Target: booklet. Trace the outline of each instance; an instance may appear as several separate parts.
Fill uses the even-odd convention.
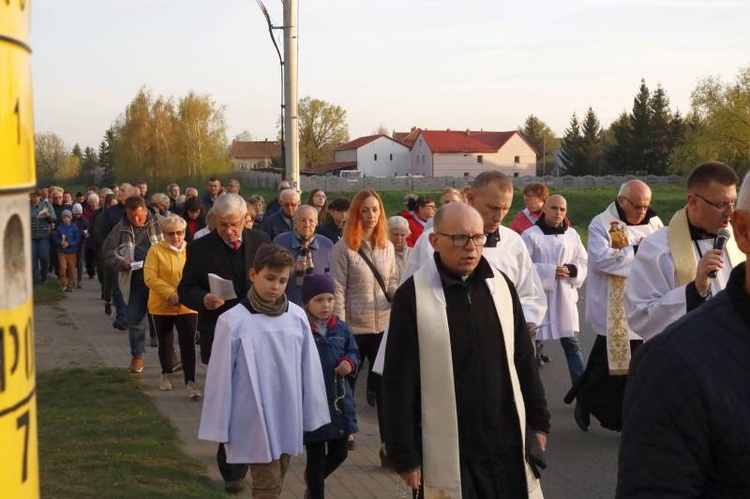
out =
[[[210,291],[210,293],[220,299],[225,300],[236,299],[237,297],[234,287],[233,282],[230,280],[225,279],[213,273],[209,273],[208,276]]]

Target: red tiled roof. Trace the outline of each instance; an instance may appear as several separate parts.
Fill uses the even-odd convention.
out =
[[[240,141],[234,140],[232,143],[232,157],[235,159],[249,159],[268,158],[279,157],[281,154],[281,145],[276,141]]]
[[[420,128],[412,127],[412,130],[409,132],[394,132],[394,140],[398,141],[411,148],[416,140],[417,137],[422,130]]]
[[[381,137],[386,136],[381,134],[377,134],[375,135],[363,136],[341,145],[337,147],[334,151],[355,150]]]
[[[358,162],[339,162],[337,163],[332,163],[321,165],[317,165],[300,171],[301,174],[317,174],[331,172],[340,170],[351,167],[356,167]]]
[[[514,135],[518,133],[517,131],[498,132],[476,131],[452,131],[422,130],[420,133],[429,146],[433,153],[492,153],[496,152]]]

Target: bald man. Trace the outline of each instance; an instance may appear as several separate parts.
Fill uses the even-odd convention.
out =
[[[663,223],[651,208],[652,193],[648,185],[639,180],[632,180],[622,184],[617,197],[604,211],[592,219],[588,229],[588,279],[585,306],[585,317],[597,336],[582,377],[565,398],[566,404],[576,400],[574,415],[575,421],[581,430],[588,431],[590,423],[590,414],[594,415],[605,428],[618,432],[622,426],[622,406],[631,355],[643,342],[629,327],[625,319],[624,300],[624,290],[639,246],[645,237],[662,227]]]
[[[543,286],[548,305],[547,311],[542,324],[536,331],[537,348],[537,362],[542,358],[542,340],[559,340],[565,353],[572,384],[576,383],[583,373],[583,360],[577,336],[580,329],[577,303],[578,299],[578,289],[582,286],[587,274],[587,253],[577,232],[567,222],[567,202],[563,196],[553,195],[548,198],[543,206],[542,213],[534,225],[525,231],[522,236]]]
[[[549,428],[549,415],[521,305],[512,282],[482,256],[482,248],[487,241],[483,219],[475,209],[463,203],[451,203],[437,211],[430,240],[435,254],[396,291],[392,305],[383,374],[383,412],[386,444],[390,460],[407,485],[414,489],[423,488],[418,497],[542,497],[540,482],[525,459],[525,431],[533,431],[537,438],[526,439],[537,450],[544,449]]]

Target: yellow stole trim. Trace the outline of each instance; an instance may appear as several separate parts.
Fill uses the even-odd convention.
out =
[[[683,207],[674,214],[668,226],[667,239],[670,253],[673,259],[678,286],[686,285],[695,279],[698,261],[693,242],[690,236],[686,207]],[[745,256],[739,249],[733,237],[726,242],[725,251],[729,258],[730,265],[733,267],[744,261]]]
[[[457,414],[451,349],[445,297],[435,263],[431,260],[414,274],[417,309],[417,324],[420,360],[422,428],[423,479],[425,499],[461,498],[461,488]],[[500,272],[494,269],[495,277],[486,281],[491,291],[502,330],[522,439],[524,443],[526,413],[520,385],[514,363],[514,322],[511,296],[508,286]],[[540,483],[534,476],[529,467],[525,464],[528,496],[533,499],[543,499]],[[526,463],[524,449],[522,457]]]

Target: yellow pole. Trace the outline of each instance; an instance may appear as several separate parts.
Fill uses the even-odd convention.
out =
[[[30,0],[7,0],[0,3],[0,468],[0,494],[5,498],[39,498],[35,364],[34,357],[33,300],[30,249],[31,242],[28,192],[35,185],[34,150],[29,38]]]

